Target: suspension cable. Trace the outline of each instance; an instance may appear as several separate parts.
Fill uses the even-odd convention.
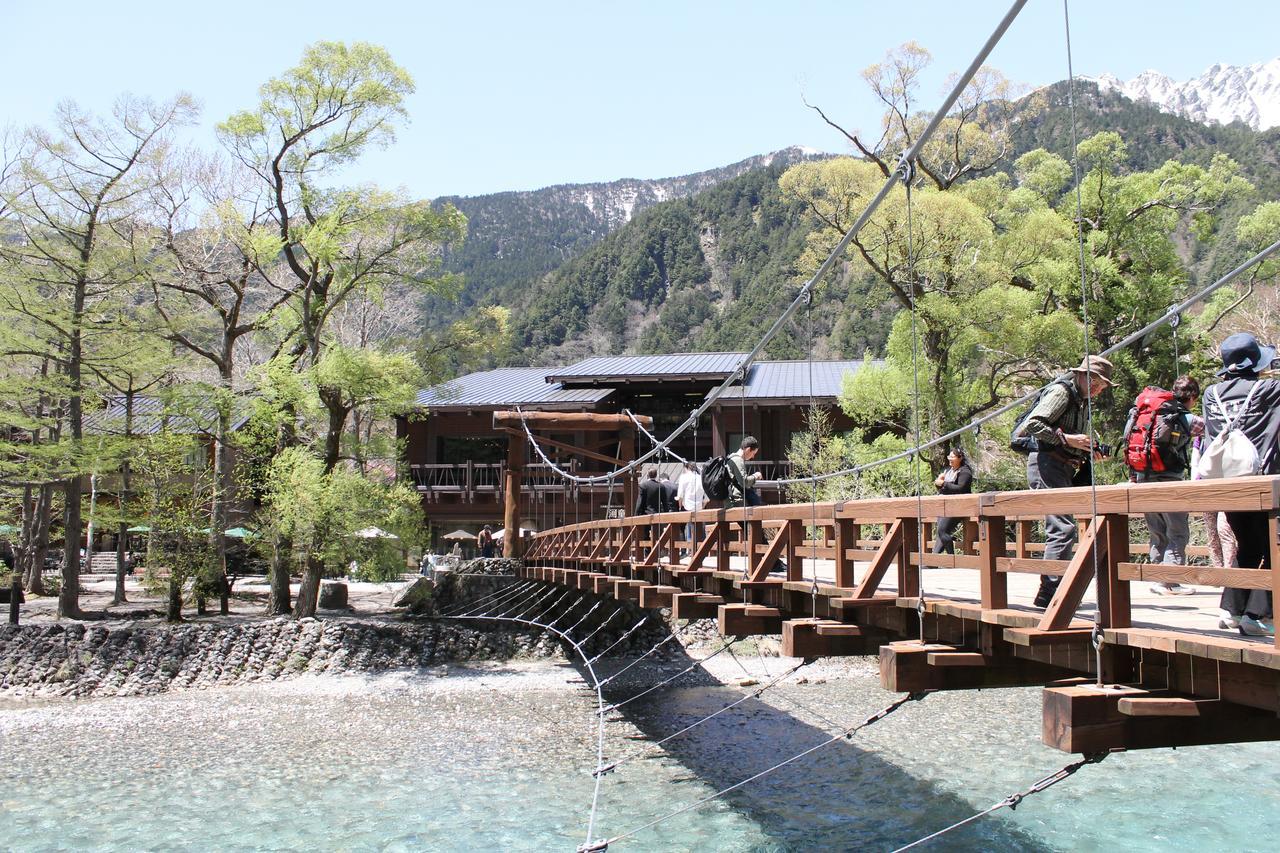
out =
[[[1053,773],[1044,777],[1022,791],[1010,795],[1002,800],[979,812],[947,827],[899,848],[892,853],[899,853],[917,847],[1005,807],[1014,810],[1027,797],[1040,793],[1074,774],[1086,765],[1101,763],[1110,753],[1103,752],[1087,754],[1081,759],[1066,765]]]
[[[1217,280],[1178,304],[1170,307],[1163,315],[1097,354],[1107,358],[1167,324],[1174,318],[1202,301],[1243,274],[1280,251],[1279,239]],[[870,462],[840,470],[818,475],[817,479],[825,481],[836,477],[858,474],[909,457],[960,437],[1036,398],[1050,383],[1046,384],[928,442]],[[777,481],[781,486],[804,482],[809,478],[792,478]]]
[[[660,747],[752,698],[760,698],[765,692],[809,663],[811,659],[804,659],[757,689],[748,693],[659,740],[650,743],[645,746]],[[630,755],[624,756],[605,766],[598,772],[607,773],[612,772],[621,766],[642,757],[645,750],[641,749]]]
[[[593,853],[607,850],[609,846],[636,835],[644,830],[700,807],[839,741],[851,739],[859,731],[887,717],[908,703],[922,699],[928,691],[906,694],[883,709],[873,714],[860,723],[846,728],[827,739],[773,765],[766,769],[690,804],[619,834],[579,848],[579,853]]]
[[[765,348],[789,321],[802,304],[806,293],[813,291],[839,261],[852,241],[867,223],[898,182],[903,163],[914,161],[948,115],[982,65],[1026,4],[1027,0],[1015,0],[984,43],[968,67],[957,76],[955,84],[911,145],[903,154],[893,172],[811,277],[801,287],[797,294],[730,374],[710,392],[697,409],[670,435],[659,445],[626,465],[605,474],[577,479],[582,482],[600,482],[635,469],[657,454],[695,424],[700,417],[714,405],[740,375],[745,376],[747,367],[756,361]],[[558,475],[569,478],[574,476],[548,460],[525,425],[525,429],[538,452]]]

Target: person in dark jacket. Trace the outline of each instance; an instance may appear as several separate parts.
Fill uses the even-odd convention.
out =
[[[657,468],[648,468],[645,474],[645,478],[639,486],[639,501],[636,510],[636,514],[651,514],[661,512],[663,502],[662,487],[657,478]]]
[[[1237,333],[1227,338],[1219,348],[1224,368],[1217,373],[1223,380],[1207,388],[1202,399],[1207,440],[1211,441],[1234,419],[1234,424],[1253,444],[1259,454],[1260,474],[1280,474],[1280,380],[1259,378],[1259,372],[1269,369],[1276,350],[1261,346],[1251,333]],[[1267,590],[1226,588],[1219,603],[1225,613],[1219,627],[1236,628],[1244,635],[1274,636],[1272,594]],[[1247,569],[1271,569],[1267,512],[1226,512],[1227,521],[1237,540],[1236,566]]]
[[[968,494],[972,492],[973,471],[968,464],[964,451],[957,447],[952,449],[947,456],[948,466],[935,480],[935,486],[941,495]],[[964,521],[964,517],[939,517],[936,524],[936,537],[934,553],[955,553],[954,538],[957,527]]]
[[[1071,487],[1078,471],[1093,461],[1104,458],[1092,436],[1087,431],[1088,401],[1111,386],[1112,363],[1101,356],[1088,356],[1068,375],[1055,380],[1041,396],[1021,427],[1021,433],[1036,440],[1039,449],[1028,456],[1027,475],[1029,489],[1039,489]],[[1046,515],[1044,559],[1065,561],[1071,557],[1077,537],[1074,516],[1065,515]],[[1060,576],[1042,574],[1040,587],[1034,601],[1036,607],[1047,607],[1058,587]]]
[[[661,512],[671,512],[676,511],[679,507],[676,499],[677,491],[677,486],[671,479],[669,473],[663,473],[659,484],[661,488]]]

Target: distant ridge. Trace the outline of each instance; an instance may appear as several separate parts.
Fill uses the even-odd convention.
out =
[[[1147,70],[1130,80],[1122,81],[1110,74],[1087,78],[1104,89],[1118,91],[1132,99],[1152,103],[1164,111],[1204,123],[1229,124],[1235,121],[1242,121],[1254,130],[1264,130],[1280,125],[1280,57],[1267,62],[1243,66],[1216,64],[1194,79],[1178,82],[1157,71]]]
[[[653,179],[626,178],[607,182],[556,185],[529,191],[512,191],[476,196],[449,196],[436,199],[437,204],[452,203],[468,217],[468,235],[462,246],[447,253],[444,260],[446,270],[466,276],[466,286],[457,302],[429,299],[423,316],[429,328],[443,327],[476,306],[491,304],[510,304],[535,281],[602,240],[609,233],[629,223],[637,213],[661,203],[692,196],[751,171],[776,165],[784,168],[806,160],[831,156],[806,147],[793,146],[774,152],[753,156],[729,165],[682,176]]]

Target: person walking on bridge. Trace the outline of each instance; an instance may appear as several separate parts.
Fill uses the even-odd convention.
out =
[[[1211,441],[1230,423],[1247,437],[1256,450],[1261,474],[1280,474],[1280,381],[1260,378],[1259,373],[1270,368],[1276,353],[1273,348],[1261,346],[1251,333],[1236,333],[1224,340],[1220,348],[1223,367],[1218,374],[1223,379],[1206,390],[1202,403],[1206,425],[1206,438]],[[1235,627],[1246,636],[1274,636],[1272,594],[1267,590],[1226,588],[1219,603],[1225,613],[1219,627]],[[1261,511],[1228,511],[1225,517],[1237,541],[1236,566],[1246,569],[1271,569],[1268,514]]]
[[[1104,458],[1099,446],[1088,432],[1088,401],[1112,386],[1112,363],[1101,356],[1088,356],[1069,374],[1059,377],[1044,391],[1020,428],[1020,433],[1036,441],[1038,449],[1028,455],[1027,478],[1030,489],[1046,489],[1070,487],[1077,472],[1085,465]],[[1045,516],[1045,560],[1069,560],[1077,538],[1074,516],[1062,514]],[[1042,575],[1040,586],[1034,601],[1035,606],[1045,608],[1050,603],[1061,579],[1060,575]]]

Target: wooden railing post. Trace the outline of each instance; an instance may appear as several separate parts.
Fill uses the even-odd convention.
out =
[[[898,570],[898,597],[919,597],[921,588],[920,567],[910,556],[920,547],[919,537],[920,529],[918,520],[913,516],[900,519],[902,527],[901,543],[897,558]]]
[[[1268,529],[1269,559],[1272,578],[1272,592],[1273,602],[1280,598],[1280,509],[1273,508],[1268,513]],[[1275,647],[1280,649],[1280,635],[1276,635]],[[1273,502],[1277,499],[1273,490]]]
[[[787,579],[795,581],[802,580],[804,576],[803,555],[797,550],[797,543],[803,541],[805,528],[802,521],[795,519],[788,521],[784,531],[787,535],[785,550],[787,567]]]
[[[1103,515],[1104,528],[1102,532],[1106,542],[1105,553],[1100,553],[1098,568],[1100,575],[1097,579],[1098,601],[1098,612],[1101,616],[1101,625],[1105,628],[1126,628],[1132,625],[1130,582],[1119,578],[1118,564],[1129,558],[1129,536],[1128,515]]]
[[[1008,605],[1008,592],[1007,575],[998,571],[998,561],[1005,557],[1006,547],[1005,517],[1000,516],[983,517],[979,520],[981,569],[980,574],[980,585],[981,605],[984,610],[1005,609]]]
[[[859,526],[854,524],[853,520],[840,518],[834,521],[835,557],[835,583],[837,587],[846,588],[853,587],[856,582],[854,561],[850,559],[847,550],[852,547],[856,549],[859,532]]]

